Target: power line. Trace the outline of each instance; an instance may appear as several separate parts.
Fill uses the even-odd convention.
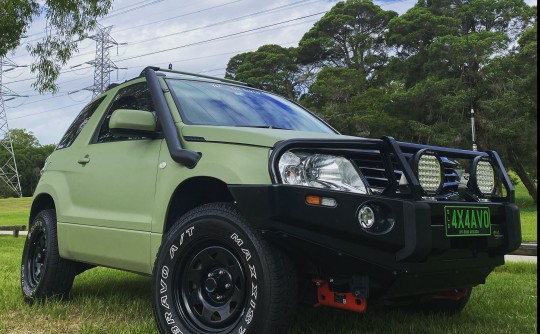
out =
[[[168,61],[165,65],[172,63],[173,65],[180,62],[185,62],[204,59],[211,58],[219,56],[231,55],[232,54],[237,54],[255,51],[252,49],[242,49],[244,50],[239,50],[222,53],[203,56],[190,58],[181,59],[173,60]],[[130,68],[138,67],[148,65],[145,63],[146,64],[140,63],[142,64],[131,64]],[[287,45],[291,45],[296,43],[296,41],[291,41],[293,42],[282,43],[280,44],[284,46]]]
[[[140,40],[128,43],[130,45],[134,45],[157,40],[158,39],[170,37],[186,33],[200,30],[221,25],[228,23],[239,21],[247,18],[251,18],[257,16],[270,12],[293,8],[299,5],[306,5],[319,0],[310,0],[306,1],[304,0],[289,4],[276,7],[252,13],[234,18],[195,28],[193,28],[177,32],[159,36],[155,36],[149,39]]]
[[[278,26],[283,24],[292,22],[315,16],[320,15],[326,13],[326,11],[312,14],[276,23],[267,25],[260,27],[246,30],[235,33],[224,35],[217,37],[201,41],[183,45],[171,48],[147,53],[116,60],[116,62],[123,62],[129,60],[162,53],[189,47],[207,43],[225,39],[231,37],[241,35],[250,32],[258,31],[266,28]]]
[[[121,32],[138,28],[163,22],[188,16],[195,14],[197,14],[214,9],[215,9],[227,6],[231,4],[237,3],[245,0],[235,0],[230,2],[223,4],[210,7],[195,11],[168,18],[155,21],[148,23],[142,24],[137,26],[116,30],[115,33]]]
[[[190,29],[154,38],[127,43],[130,45],[134,45],[146,42],[154,41],[156,39],[174,36],[184,33],[191,32],[228,23],[263,14],[270,12],[280,11],[285,9],[289,9],[301,6],[307,5],[307,4],[319,1],[319,0],[304,0],[275,7],[234,18],[201,27]],[[204,12],[226,6],[243,1],[245,0],[235,0],[227,3],[210,7],[184,14],[165,19],[155,21],[115,31],[115,33],[121,32],[134,29],[183,17]],[[70,58],[72,59],[87,55],[93,54],[95,52],[87,52],[85,53],[76,55]],[[28,53],[14,57],[16,58],[28,55]],[[28,42],[34,41],[32,40]]]
[[[54,111],[68,108],[76,106],[83,104],[85,104],[88,102],[80,102],[78,103],[66,106],[56,108],[42,111],[30,114],[20,116],[16,117],[10,117],[10,120],[12,120],[24,118],[37,115],[46,113]]]
[[[121,32],[138,28],[158,23],[191,15],[196,14],[226,6],[232,4],[243,1],[245,0],[235,0],[230,2],[223,4],[210,7],[176,16],[166,19],[159,20],[144,24],[132,27],[116,30],[115,33]],[[82,54],[78,54],[70,58],[71,59],[87,55],[94,54],[94,50],[90,52],[87,52]],[[19,58],[30,54],[26,53],[24,54],[13,57],[12,59]],[[41,38],[33,40],[27,42],[30,42],[41,39]],[[43,34],[42,32],[37,34]],[[91,45],[83,48],[84,49]],[[125,6],[128,7],[130,6]]]
[[[230,54],[235,54],[252,51],[253,50],[248,49],[246,50],[240,50],[223,53],[193,58],[184,59],[169,61],[174,63],[201,59]],[[264,32],[272,31],[276,29],[262,31],[258,30],[268,27],[266,26],[264,27],[256,28],[233,34],[232,33],[233,37],[237,35],[244,34],[249,31],[257,30],[257,33]],[[80,70],[81,69],[92,69],[92,67],[83,67],[81,68],[73,69],[59,72],[61,74],[68,73]],[[11,83],[33,80],[35,77],[20,80],[12,81]],[[83,79],[82,77],[78,79],[70,80],[63,82],[58,83],[59,85],[65,83]],[[276,24],[270,25],[268,26],[274,26],[288,22],[288,21],[284,21]],[[196,44],[195,42],[193,46],[204,43],[210,43],[207,41],[203,41]],[[285,43],[280,44],[287,45],[293,44],[296,42],[289,42]],[[290,25],[277,28],[280,29],[289,27],[294,25]],[[140,66],[144,66],[142,65],[133,65],[129,67]],[[289,21],[294,21],[302,18],[297,18]],[[35,102],[23,103],[26,104],[34,103]],[[127,59],[123,59],[118,61],[123,61]],[[192,46],[193,45],[188,45],[184,47]],[[243,36],[247,36],[251,34],[247,34]],[[225,39],[225,37],[221,37],[221,39]],[[313,16],[318,14],[308,15]],[[137,58],[136,56],[131,58]],[[231,36],[227,37],[230,38]]]
[[[77,71],[83,69],[94,68],[91,66],[87,67],[79,68],[75,69],[67,70],[59,72],[59,74],[63,74]],[[33,80],[37,78],[38,77],[29,77],[31,78],[22,79],[14,81],[12,81],[5,84],[9,84],[21,82]]]
[[[127,6],[116,9],[107,14],[114,14],[120,11],[122,11],[128,9],[132,7],[137,6],[146,2],[150,0],[143,0],[138,2],[137,2],[133,4],[127,5]],[[149,1],[153,1],[155,0],[151,0]]]
[[[141,8],[160,2],[165,1],[163,0],[152,0],[148,3],[147,4],[143,4],[135,8],[128,8],[145,2],[148,0],[145,0],[119,9],[111,12],[109,14],[102,18],[102,20],[121,15]],[[37,33],[26,36],[26,38],[31,37],[38,36],[46,34],[46,32],[41,32]],[[41,38],[30,40],[26,42],[28,43],[38,40],[43,39]]]
[[[308,4],[313,1],[298,1],[293,3],[272,8],[262,11],[257,12],[250,14],[251,15],[259,15],[267,12],[279,10],[289,7]],[[229,22],[242,19],[249,15],[242,16],[224,21],[210,25],[189,30],[187,31],[194,31]],[[206,11],[211,9],[220,7],[237,2],[244,1],[242,0],[237,0],[228,3],[216,6],[210,7],[196,12]],[[9,83],[14,83],[27,81],[35,79],[37,77],[32,77],[24,79],[12,81]],[[76,55],[72,58],[80,57],[80,56],[92,54],[94,52],[89,52],[82,54]],[[207,43],[211,40],[207,40],[197,43],[193,43],[193,45]],[[273,26],[273,25],[269,25],[264,27],[256,28],[256,30],[262,29]],[[245,33],[252,30],[248,30],[242,32],[230,35],[237,35]],[[59,73],[66,73],[73,72],[71,69],[66,71],[62,71]],[[274,25],[278,25],[292,21],[290,21],[284,21]],[[215,40],[227,38],[229,36],[223,36]],[[129,58],[126,58],[118,61],[125,61]],[[131,56],[129,59],[134,59]],[[302,18],[299,18],[293,20],[297,20]],[[187,47],[187,45],[181,47]],[[158,36],[157,38],[162,38]],[[189,13],[184,15],[191,14]],[[137,58],[138,56],[134,57]]]
[[[121,12],[112,14],[113,15],[108,15],[100,20],[105,20],[111,18],[128,13],[157,3],[164,1],[165,0],[154,0],[150,2],[133,8],[127,9]]]

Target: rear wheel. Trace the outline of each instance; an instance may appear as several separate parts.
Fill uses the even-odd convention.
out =
[[[76,267],[74,263],[68,260],[63,259],[59,256],[56,226],[56,216],[54,210],[50,209],[39,212],[33,221],[27,236],[23,252],[21,270],[21,277],[22,291],[26,301],[30,303],[36,300],[41,300],[52,297],[56,297],[63,298],[68,296],[72,286],[76,271]]]
[[[222,203],[209,204],[193,210],[180,219],[165,237],[155,263],[153,279],[153,303],[157,326],[161,333],[244,333],[273,334],[286,333],[292,321],[296,304],[296,277],[293,265],[285,255],[261,238],[258,232],[249,226],[233,205]]]

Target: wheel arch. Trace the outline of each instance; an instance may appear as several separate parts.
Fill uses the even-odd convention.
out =
[[[46,209],[52,209],[56,210],[56,206],[55,202],[53,198],[50,194],[46,193],[42,193],[36,196],[35,196],[32,202],[29,219],[29,227],[31,226],[32,222],[38,213]]]
[[[196,176],[185,180],[177,186],[169,202],[167,213],[163,230],[163,235],[165,235],[179,218],[193,208],[206,204],[216,202],[234,202],[234,199],[228,188],[227,184],[223,181],[214,177],[200,176]]]

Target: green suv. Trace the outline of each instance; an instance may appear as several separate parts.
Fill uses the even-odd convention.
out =
[[[106,90],[83,109],[46,162],[31,208],[29,231],[23,253],[21,271],[22,292],[27,302],[68,295],[76,275],[96,265],[110,267],[152,276],[153,311],[160,333],[244,333],[267,334],[286,333],[294,320],[295,308],[300,303],[364,312],[368,304],[411,303],[425,310],[456,313],[466,305],[473,287],[482,283],[495,267],[504,264],[504,255],[518,248],[521,242],[519,210],[514,203],[514,190],[497,153],[469,151],[398,142],[391,137],[375,139],[342,136],[317,117],[291,101],[234,81],[148,67],[136,78]]]

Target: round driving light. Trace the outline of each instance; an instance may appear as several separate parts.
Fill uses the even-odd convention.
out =
[[[416,169],[418,180],[422,188],[426,193],[431,194],[435,194],[439,192],[443,185],[443,170],[442,163],[439,157],[433,153],[424,150],[417,153],[416,160]]]
[[[360,224],[362,228],[367,229],[371,229],[375,223],[376,219],[375,214],[372,208],[371,207],[366,205],[361,207],[358,214],[358,219]]]
[[[493,167],[489,161],[479,159],[476,163],[475,173],[476,185],[478,189],[483,195],[488,196],[492,194],[494,190],[495,186],[495,172]]]
[[[383,203],[370,201],[360,206],[357,213],[359,224],[363,231],[372,235],[382,235],[388,233],[393,229],[395,222],[394,215],[391,207]]]

